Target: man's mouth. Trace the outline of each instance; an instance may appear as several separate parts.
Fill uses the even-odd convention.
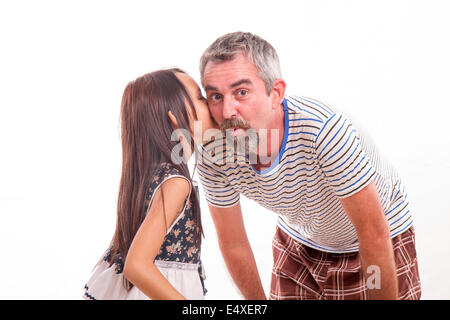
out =
[[[245,129],[240,127],[233,127],[226,130],[229,131],[231,135],[236,136],[238,136],[244,133],[245,133]]]
[[[250,125],[246,122],[243,120],[235,118],[228,118],[230,119],[226,119],[221,123],[220,127],[221,131],[225,134],[228,132],[235,136],[239,135],[243,133],[248,129],[250,129]]]

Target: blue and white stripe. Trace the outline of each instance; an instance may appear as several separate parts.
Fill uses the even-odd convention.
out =
[[[288,96],[283,101],[285,116],[285,131],[279,157],[271,167],[260,172],[255,169],[243,155],[235,155],[235,161],[219,163],[206,155],[198,166],[198,170],[206,199],[211,205],[219,207],[230,207],[239,203],[239,195],[242,194],[279,215],[278,225],[292,237],[304,244],[319,250],[338,253],[358,251],[358,239],[354,228],[338,199],[353,195],[368,185],[371,181],[375,182],[388,223],[393,237],[407,230],[412,224],[412,217],[404,186],[394,169],[380,154],[370,139],[356,128],[348,118],[325,104],[313,99],[297,96]],[[218,139],[204,146],[206,153],[219,150],[218,146],[223,146],[225,141]],[[213,159],[223,159],[224,155]]]

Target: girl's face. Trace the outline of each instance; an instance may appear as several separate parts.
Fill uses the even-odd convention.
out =
[[[176,73],[176,77],[180,80],[186,89],[189,94],[194,105],[195,111],[197,115],[197,119],[196,120],[193,113],[190,108],[187,109],[190,119],[190,129],[193,134],[194,142],[198,145],[203,143],[205,141],[198,141],[200,137],[196,137],[200,134],[202,139],[206,130],[211,129],[217,129],[219,128],[216,122],[212,118],[208,108],[207,101],[203,96],[198,85],[191,77],[186,74],[182,73]],[[197,121],[195,128],[201,128],[201,132],[194,132],[194,121]]]

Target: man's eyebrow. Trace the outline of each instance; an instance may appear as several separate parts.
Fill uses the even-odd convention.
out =
[[[204,88],[205,92],[208,91],[218,91],[217,88],[214,87],[209,85],[206,85]]]
[[[242,79],[230,85],[230,88],[234,88],[243,84],[252,84],[251,80],[249,79]],[[205,92],[210,91],[218,91],[218,89],[217,88],[210,85],[206,85],[204,88]]]
[[[251,80],[247,79],[243,79],[241,80],[240,80],[234,83],[229,87],[232,88],[239,86],[243,84],[252,84]]]

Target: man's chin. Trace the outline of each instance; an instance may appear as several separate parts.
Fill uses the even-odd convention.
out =
[[[242,128],[236,128],[238,129],[230,130],[230,134],[235,137],[239,137],[240,136],[245,135],[247,130],[246,130]]]
[[[256,153],[258,148],[258,140],[259,140],[257,136],[250,137],[244,133],[240,135],[236,136],[230,136],[230,135],[226,137],[226,142],[228,147],[232,147],[235,154],[244,154],[248,156],[252,153]]]

